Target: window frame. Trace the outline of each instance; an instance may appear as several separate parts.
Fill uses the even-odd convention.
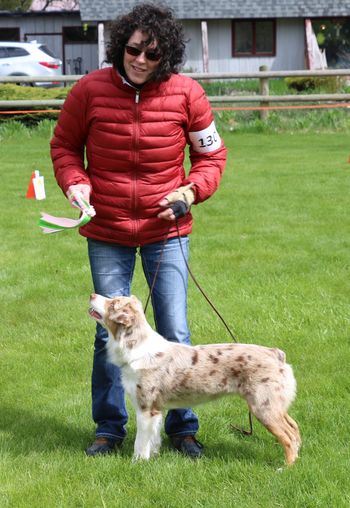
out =
[[[276,19],[272,18],[261,19],[252,19],[248,18],[246,19],[235,19],[231,21],[232,48],[232,57],[238,58],[265,57],[272,57],[276,56]],[[266,21],[272,22],[273,38],[273,47],[271,52],[256,52],[256,25],[261,22],[268,22]],[[235,44],[235,38],[236,24],[242,22],[250,22],[252,25],[252,52],[247,53],[236,51]]]

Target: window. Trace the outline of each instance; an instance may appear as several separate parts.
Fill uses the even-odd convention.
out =
[[[55,54],[45,45],[40,45],[39,48],[42,52],[49,56],[53,58],[57,58]]]
[[[22,48],[18,47],[8,47],[7,49],[9,58],[25,56],[29,55],[29,52]]]
[[[22,56],[25,56],[29,54],[27,51],[21,48],[17,47],[6,47],[4,46],[0,48],[0,58],[10,58]]]
[[[9,47],[2,46],[0,49],[0,58],[13,58],[18,57],[25,56],[29,55],[29,52],[24,49],[20,47],[13,47],[7,46]]]
[[[19,28],[7,28],[1,27],[0,30],[0,41],[20,41],[20,35]]]
[[[90,26],[82,25],[84,26],[72,27],[63,27],[63,34],[65,43],[97,43],[97,26]]]
[[[335,18],[313,19],[312,22],[313,29],[320,49],[325,51],[327,62],[329,68],[349,68],[350,64],[350,17],[345,17],[343,18]]]
[[[255,56],[275,56],[276,25],[274,20],[241,20],[232,22],[232,53],[234,57]]]

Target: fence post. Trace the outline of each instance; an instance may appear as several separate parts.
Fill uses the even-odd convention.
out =
[[[269,82],[268,78],[263,77],[265,78],[259,78],[260,95],[268,96],[269,94]],[[260,119],[263,121],[267,120],[268,116],[268,111],[266,110],[261,110],[260,113]],[[263,65],[259,67],[259,71],[267,71],[268,69],[267,65]],[[260,103],[260,106],[268,106],[269,104],[270,103],[264,101]]]

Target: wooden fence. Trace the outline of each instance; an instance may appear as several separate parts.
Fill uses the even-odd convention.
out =
[[[250,109],[260,109],[262,118],[266,118],[268,109],[271,108],[271,102],[275,105],[289,103],[295,104],[300,103],[313,103],[334,105],[336,103],[350,102],[350,94],[345,93],[323,94],[315,94],[271,95],[269,91],[269,80],[274,79],[290,77],[337,77],[350,78],[350,69],[327,69],[320,71],[275,71],[259,70],[258,72],[242,73],[187,73],[186,75],[194,79],[203,81],[212,80],[221,80],[258,79],[260,83],[260,93],[257,95],[230,95],[210,96],[209,99],[212,104],[258,104],[258,107],[255,106]],[[12,108],[24,108],[31,109],[40,107],[55,108],[60,108],[65,100],[52,100],[46,99],[44,100],[0,100],[0,109],[9,111]],[[48,82],[48,76],[9,76],[7,77],[0,77],[0,83],[25,83]],[[77,75],[54,76],[54,82],[62,82],[66,84],[79,80],[82,76]],[[216,109],[226,109],[224,106]]]

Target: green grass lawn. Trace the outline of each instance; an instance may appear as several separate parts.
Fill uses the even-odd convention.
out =
[[[66,507],[204,507],[267,508],[346,507],[350,505],[348,432],[350,416],[349,369],[350,225],[349,221],[350,149],[349,136],[341,133],[251,134],[224,134],[230,157],[221,187],[213,198],[194,209],[195,224],[191,242],[191,267],[202,286],[241,341],[283,348],[298,380],[298,396],[290,412],[300,425],[303,441],[301,456],[295,467],[282,469],[283,451],[270,434],[254,420],[254,436],[245,438],[230,431],[230,424],[248,426],[248,411],[241,400],[228,398],[196,408],[201,426],[198,437],[205,445],[205,458],[195,463],[172,452],[165,437],[161,455],[147,463],[131,463],[136,424],[131,407],[127,438],[121,454],[91,460],[82,453],[95,434],[90,414],[90,375],[92,359],[94,324],[87,314],[88,297],[92,289],[84,239],[74,231],[44,237],[36,224],[41,210],[58,215],[77,217],[54,182],[49,157],[47,125],[33,133],[25,129],[0,130],[1,190],[0,211],[1,236],[0,249],[1,306],[0,381],[0,507]],[[189,293],[189,319],[194,343],[231,341],[226,331],[192,282]],[[24,199],[32,170],[36,169],[45,175],[47,198],[44,202]],[[147,291],[138,262],[133,292],[145,302]]]

